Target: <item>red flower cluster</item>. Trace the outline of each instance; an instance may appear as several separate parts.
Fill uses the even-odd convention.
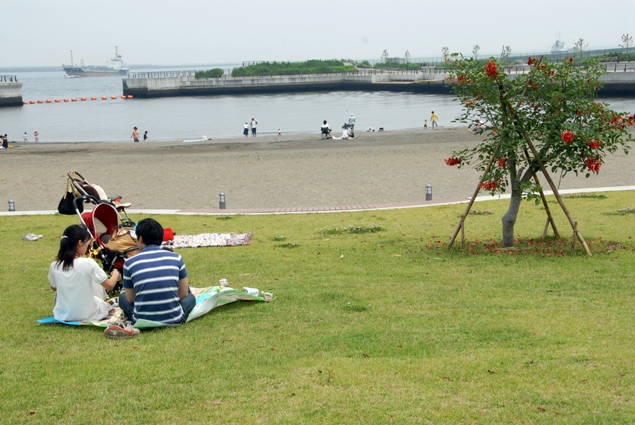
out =
[[[536,58],[534,57],[529,57],[527,62],[529,66],[533,65],[536,61]]]
[[[488,78],[495,78],[497,75],[497,67],[496,63],[490,60],[488,60],[488,61],[485,68],[488,76]]]
[[[460,165],[461,163],[461,159],[459,158],[452,157],[444,160],[445,163],[450,166]]]
[[[493,181],[485,181],[480,184],[480,188],[483,190],[490,191],[494,191],[499,187],[500,183],[500,181],[496,181],[492,180]]]
[[[593,140],[589,142],[588,141],[587,146],[591,149],[600,149],[601,147],[601,141],[599,140]]]
[[[501,168],[505,168],[507,164],[508,159],[505,155],[504,157],[498,158],[497,163],[498,167]]]
[[[574,139],[574,135],[571,131],[567,130],[564,130],[561,134],[561,138],[565,143],[570,144]]]
[[[590,171],[597,173],[599,173],[601,165],[601,160],[598,158],[586,158],[584,161],[585,164]]]
[[[460,85],[464,85],[468,84],[472,82],[470,78],[469,78],[465,75],[459,75],[456,79],[458,84]]]
[[[572,57],[569,57],[565,58],[565,62],[566,61],[570,63],[573,63],[573,59]]]

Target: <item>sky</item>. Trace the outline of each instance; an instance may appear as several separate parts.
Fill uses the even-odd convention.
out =
[[[465,0],[441,1],[417,0],[260,0],[1,0],[3,41],[0,45],[0,67],[43,66],[59,66],[70,63],[71,49],[77,64],[82,58],[87,65],[104,65],[114,54],[116,45],[126,64],[181,65],[210,64],[233,64],[245,61],[296,61],[312,59],[379,59],[385,49],[391,57],[403,57],[407,50],[412,58],[440,57],[443,47],[470,56],[474,45],[480,45],[480,55],[499,55],[503,46],[510,46],[513,53],[548,52],[559,34],[568,49],[581,37],[591,50],[619,46],[623,34],[630,34],[635,40],[635,14],[627,7],[615,8],[606,3],[587,0],[482,0],[478,2]]]

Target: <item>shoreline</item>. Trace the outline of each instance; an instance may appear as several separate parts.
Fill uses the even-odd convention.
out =
[[[475,146],[484,138],[464,128],[447,128],[436,130],[405,130],[369,133],[359,131],[353,140],[323,140],[317,134],[229,138],[194,143],[172,142],[127,142],[28,143],[7,151],[0,151],[0,202],[6,206],[7,200],[14,200],[18,211],[55,210],[66,189],[66,173],[71,170],[79,172],[90,182],[100,185],[109,196],[123,195],[123,202],[132,202],[132,209],[218,209],[219,193],[225,193],[227,209],[319,207],[425,201],[426,184],[432,184],[434,201],[471,197],[480,175],[471,167],[459,169],[445,165],[444,159],[450,157],[453,151]],[[626,155],[620,152],[608,156],[600,174],[589,179],[568,175],[561,180],[560,189],[568,189],[635,185],[635,155]]]

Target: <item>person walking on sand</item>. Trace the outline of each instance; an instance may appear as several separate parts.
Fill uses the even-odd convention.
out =
[[[355,118],[353,114],[351,114],[348,121],[348,124],[351,128],[351,130],[354,130],[355,122]]]
[[[23,136],[23,140],[25,143],[28,142],[28,136],[26,132],[24,132]]]
[[[258,123],[257,122],[253,117],[250,124],[252,135],[254,137],[256,137],[257,130],[256,128]]]
[[[37,130],[36,132],[35,130],[34,135],[35,142],[39,142],[39,134]]]
[[[427,129],[427,120],[424,120],[424,129]]]
[[[249,133],[249,124],[247,122],[244,124],[244,128],[243,133],[245,137],[248,137]]]
[[[437,113],[436,115],[434,111],[431,112],[431,117],[432,127],[433,129],[437,128],[438,130],[438,125],[437,120],[438,122],[438,118]]]
[[[132,139],[133,137],[134,142],[139,142],[139,136],[136,125],[133,129],[131,136]]]
[[[143,137],[144,142],[148,142],[148,131],[145,131]]]

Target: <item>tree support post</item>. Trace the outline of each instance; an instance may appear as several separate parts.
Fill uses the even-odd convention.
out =
[[[559,237],[559,234],[555,225],[555,222],[551,213],[545,196],[539,181],[538,177],[534,172],[533,178],[536,183],[540,189],[539,191],[543,205],[545,209],[547,215],[547,219],[545,225],[542,237],[543,241],[545,239],[548,229],[549,224],[551,224],[552,229],[556,237]]]
[[[583,246],[587,254],[590,256],[592,255],[589,248],[584,239],[581,233],[577,230],[577,226],[570,213],[563,201],[554,183],[541,160],[535,147],[527,135],[523,134],[530,148],[535,159],[538,163],[542,172],[550,186],[561,208],[565,214],[574,232],[574,234]]]
[[[460,221],[448,245],[449,248],[453,246],[453,244],[460,230],[462,231],[462,243],[464,247],[464,223],[467,216],[481,188],[481,184],[482,184],[494,161],[496,155],[492,155],[488,164],[484,171],[482,176],[464,212],[461,216]]]

